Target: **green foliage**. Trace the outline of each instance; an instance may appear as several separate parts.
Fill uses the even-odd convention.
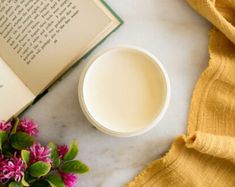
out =
[[[28,163],[29,165],[30,157],[30,152],[26,150],[22,150],[21,153],[21,157],[25,163],[27,167]]]
[[[17,131],[18,126],[20,121],[19,118],[15,118],[13,122],[13,124],[14,122],[13,127],[11,131],[11,135],[16,133]]]
[[[59,155],[57,149],[57,145],[52,142],[51,141],[48,145],[48,146],[51,150],[51,158],[53,162],[53,166],[54,168],[58,168],[60,164],[61,160],[60,161]]]
[[[31,183],[31,187],[50,187],[49,183],[47,181],[43,180],[39,180],[37,181],[32,184]]]
[[[66,161],[73,160],[77,155],[79,150],[78,147],[78,142],[75,140],[73,140],[70,144],[68,152],[66,153],[64,157],[64,161]]]
[[[12,157],[15,151],[13,147],[8,143],[6,142],[9,140],[5,140],[7,141],[2,145],[2,154],[7,157]]]
[[[9,187],[24,187],[21,183],[13,182],[12,181],[9,185]]]
[[[52,187],[64,187],[65,186],[63,181],[59,175],[57,174],[58,175],[54,174],[56,175],[49,175],[46,179],[46,180],[50,185]]]
[[[48,145],[51,151],[51,156],[52,164],[40,161],[34,163],[30,163],[30,153],[29,149],[34,143],[34,138],[28,134],[24,132],[18,131],[19,129],[20,120],[17,118],[10,122],[12,125],[10,132],[0,131],[0,154],[4,155],[4,159],[11,159],[15,155],[20,156],[25,164],[25,169],[24,174],[20,182],[16,182],[11,180],[3,184],[0,183],[0,187],[36,187],[64,187],[65,185],[61,177],[57,172],[80,174],[88,172],[89,168],[83,163],[81,161],[75,160],[79,150],[78,145],[78,141],[74,140],[70,143],[68,151],[65,155],[63,159],[61,159],[58,151],[58,147],[55,143],[51,142]]]
[[[72,160],[74,161],[69,161],[62,164],[61,169],[62,172],[67,173],[73,173],[80,174],[85,173],[89,171],[89,169],[85,164],[80,161],[76,160]]]
[[[6,140],[7,140],[8,136],[7,132],[3,131],[0,131],[0,150],[2,150],[2,146]]]
[[[44,176],[48,174],[51,168],[51,165],[45,162],[39,161],[33,164],[29,167],[29,174],[34,177],[40,177]]]
[[[29,135],[23,132],[18,132],[10,136],[10,140],[12,147],[13,147],[18,150],[21,150],[26,149],[31,146],[33,145],[34,141],[33,137],[32,137]]]
[[[25,176],[24,175],[21,181],[21,184],[26,187],[30,186],[30,184],[25,180]]]
[[[34,177],[29,174],[28,175],[28,171],[22,180],[25,179],[23,180],[27,181],[27,183],[31,184],[35,182],[35,180],[36,182],[38,178]],[[22,183],[23,185],[23,182]]]

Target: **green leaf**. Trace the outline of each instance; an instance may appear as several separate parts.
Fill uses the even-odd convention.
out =
[[[52,142],[51,141],[48,145],[48,146],[51,150],[51,158],[53,162],[53,166],[54,168],[58,168],[60,164],[60,160],[61,162],[57,149],[57,145]]]
[[[25,163],[27,166],[30,160],[30,152],[26,150],[22,150],[21,153],[21,157]]]
[[[7,157],[13,157],[15,150],[10,144],[6,143],[5,142],[2,146],[2,154]]]
[[[15,134],[17,131],[18,126],[19,124],[19,120],[20,122],[19,118],[15,118],[14,121],[13,127],[11,131],[11,135]]]
[[[50,185],[52,187],[64,187],[65,186],[63,181],[59,175],[51,175],[47,177],[46,180]]]
[[[85,164],[80,161],[76,160],[72,160],[74,161],[69,161],[62,164],[61,168],[62,172],[67,173],[75,173],[80,174],[85,173],[89,171],[89,169]]]
[[[27,182],[27,183],[31,184],[37,181],[38,178],[36,178],[32,176],[27,173],[26,174],[24,178]]]
[[[22,185],[27,187],[30,186],[28,182],[25,180],[25,176],[23,176],[21,182]]]
[[[49,187],[50,186],[48,182],[44,180],[40,180],[35,182],[30,186],[33,187]]]
[[[73,140],[70,145],[68,152],[66,153],[64,157],[64,161],[66,161],[73,160],[77,155],[79,150],[78,147],[78,142],[75,140]]]
[[[7,132],[3,131],[0,131],[0,150],[2,150],[2,146],[7,139],[8,136]]]
[[[44,176],[49,173],[50,169],[51,169],[51,165],[45,162],[39,161],[33,164],[29,167],[29,174],[34,177],[39,177]]]
[[[20,183],[15,182],[11,182],[9,185],[9,187],[22,187],[24,186]]]
[[[34,139],[30,136],[27,134],[23,132],[18,132],[14,134],[10,137],[10,141],[12,146],[13,147],[18,150],[26,149],[27,148],[33,145],[34,141]]]
[[[9,187],[9,184],[7,183],[4,184],[3,183],[1,187]]]

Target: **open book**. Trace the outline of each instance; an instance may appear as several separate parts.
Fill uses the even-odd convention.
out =
[[[118,16],[101,0],[23,0],[19,1],[13,0],[1,0],[0,5],[0,120],[7,120],[21,112],[34,101],[37,96],[43,92],[60,76],[70,67],[90,51],[113,31],[120,26],[122,22]]]

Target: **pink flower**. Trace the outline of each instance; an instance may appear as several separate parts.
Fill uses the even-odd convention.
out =
[[[30,162],[31,164],[39,161],[47,162],[47,163],[51,164],[52,162],[51,157],[50,159],[51,153],[51,149],[50,149],[46,146],[41,146],[40,142],[35,144],[30,147]]]
[[[22,159],[17,157],[15,152],[13,159],[5,160],[3,166],[1,167],[1,171],[0,178],[1,176],[1,181],[5,182],[11,179],[15,180],[16,182],[20,182],[22,178],[24,175],[24,171],[25,167],[24,162]]]
[[[4,156],[0,153],[0,170],[2,165],[1,164],[4,160]]]
[[[7,123],[3,121],[1,121],[0,124],[0,131],[9,131],[10,130],[12,126],[11,123]]]
[[[3,155],[0,153],[0,174],[1,174],[3,166],[6,164],[6,160],[5,160]]]
[[[77,181],[77,176],[75,174],[65,173],[59,172],[60,175],[63,181],[64,181],[65,187],[74,187],[76,185]]]
[[[7,164],[6,160],[4,160],[4,157],[1,153],[0,156],[0,183],[4,183],[6,180],[4,176],[3,171],[2,171],[4,166]]]
[[[27,119],[24,119],[20,120],[18,128],[19,131],[22,131],[32,136],[37,136],[39,132],[38,127],[38,126],[34,121]]]
[[[59,156],[62,160],[63,159],[65,155],[68,151],[68,146],[66,145],[60,145],[62,146],[58,146],[58,150]]]

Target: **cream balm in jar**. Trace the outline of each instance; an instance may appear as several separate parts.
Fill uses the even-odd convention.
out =
[[[85,67],[81,75],[78,91],[80,104],[83,111],[88,120],[98,129],[103,132],[110,135],[122,137],[129,137],[138,135],[146,132],[155,126],[162,118],[169,104],[170,92],[170,85],[167,73],[166,72],[158,59],[148,52],[140,48],[129,46],[120,46],[106,51],[92,59]]]

